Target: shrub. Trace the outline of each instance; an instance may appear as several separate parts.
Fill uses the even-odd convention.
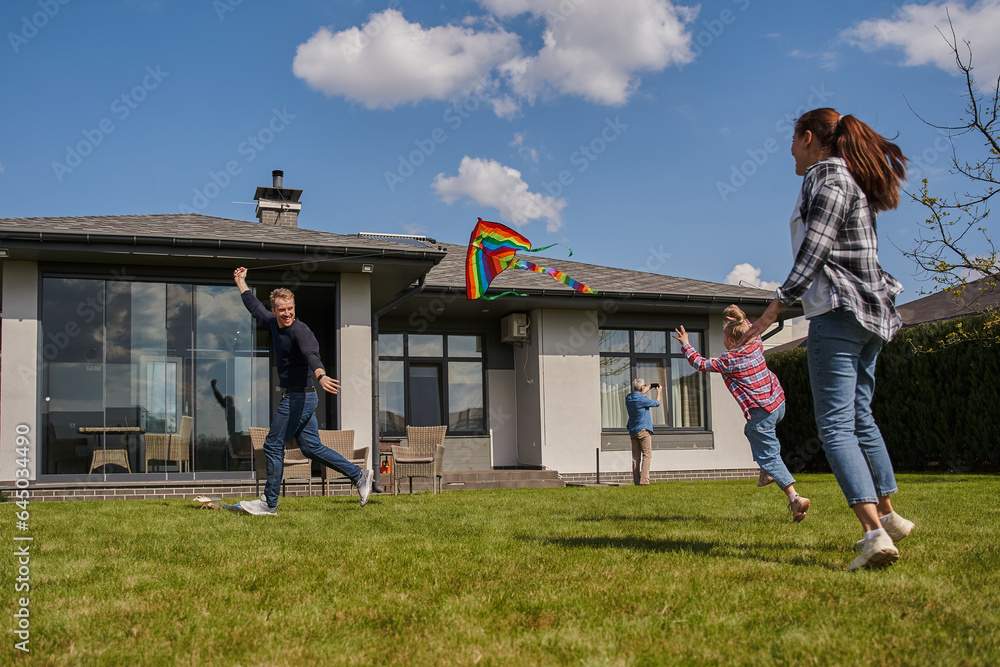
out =
[[[974,315],[937,322],[926,323],[905,328],[884,348],[878,360],[873,411],[895,466],[901,470],[920,470],[939,467],[964,471],[997,470],[1000,456],[1000,347],[964,342],[929,353],[916,352],[918,348],[935,348],[952,332],[961,329],[968,331],[981,328],[987,323],[987,316]],[[768,356],[768,363],[783,385],[786,395],[786,415],[777,432],[782,444],[782,454],[791,469],[801,461],[801,469],[814,470],[828,469],[822,453],[814,454],[816,433],[805,348],[798,348]]]

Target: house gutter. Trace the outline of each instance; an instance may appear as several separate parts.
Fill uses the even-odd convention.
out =
[[[115,234],[63,233],[0,230],[0,240],[14,248],[25,249],[41,245],[74,251],[81,245],[94,247],[108,246],[108,252],[124,252],[128,254],[143,254],[142,249],[146,248],[252,252],[263,254],[287,253],[300,254],[318,253],[332,257],[400,258],[424,260],[440,259],[444,253],[437,251],[417,251],[372,247],[327,245],[229,239],[215,239]],[[111,247],[132,248],[136,250],[111,250]]]
[[[423,291],[426,280],[426,274],[420,276],[417,285],[407,289],[381,308],[373,312],[371,324],[372,378],[372,451],[373,487],[380,488],[379,452],[380,442],[380,433],[379,414],[380,400],[379,387],[380,383],[379,370],[379,353],[378,342],[380,317],[412,297]]]

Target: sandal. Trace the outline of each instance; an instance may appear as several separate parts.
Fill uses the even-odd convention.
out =
[[[794,499],[789,501],[788,509],[792,517],[792,521],[796,523],[801,522],[805,517],[806,512],[811,504],[809,499],[801,496],[796,496]]]

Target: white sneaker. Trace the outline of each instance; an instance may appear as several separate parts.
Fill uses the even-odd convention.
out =
[[[899,558],[899,553],[885,529],[879,529],[872,537],[862,541],[863,545],[862,552],[848,567],[848,572],[860,568],[867,568],[889,566]]]
[[[372,487],[373,471],[369,470],[363,470],[362,475],[357,483],[360,499],[360,506],[364,507],[368,502]]]
[[[264,515],[275,516],[277,512],[276,507],[269,507],[263,499],[257,499],[250,501],[241,501],[238,506],[244,511],[252,515]]]
[[[915,525],[912,521],[907,520],[903,518],[896,513],[893,512],[880,518],[881,525],[895,544],[909,535],[912,531]],[[855,542],[855,550],[863,549],[864,539]]]

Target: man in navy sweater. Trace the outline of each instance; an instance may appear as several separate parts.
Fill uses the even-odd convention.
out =
[[[296,319],[294,297],[290,289],[276,288],[270,295],[271,307],[270,311],[255,297],[246,284],[247,268],[241,267],[234,271],[234,279],[246,308],[257,321],[270,330],[280,385],[284,393],[272,420],[264,446],[267,463],[267,480],[262,498],[251,501],[243,501],[238,505],[246,512],[256,515],[276,515],[277,501],[282,478],[285,443],[294,437],[304,455],[347,476],[358,487],[361,507],[366,506],[371,490],[373,472],[360,468],[320,442],[315,412],[318,400],[312,380],[317,380],[322,390],[336,395],[341,387],[339,381],[326,375],[315,336],[306,324]]]

